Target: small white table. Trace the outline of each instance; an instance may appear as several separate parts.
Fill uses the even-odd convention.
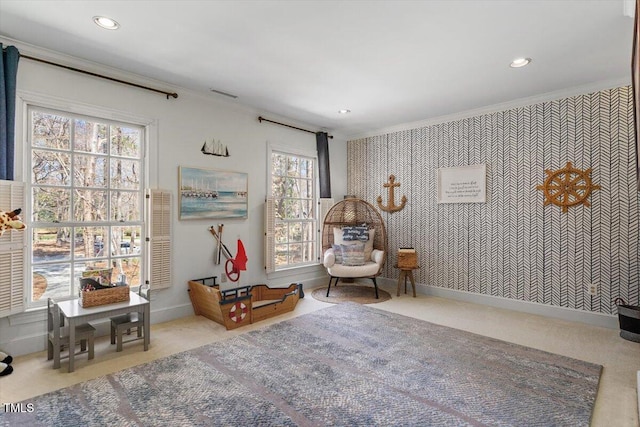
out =
[[[58,303],[59,308],[63,316],[67,319],[69,327],[69,341],[73,347],[75,340],[75,326],[92,320],[107,318],[126,313],[143,311],[144,321],[143,331],[144,347],[144,351],[147,351],[150,343],[150,304],[148,300],[140,296],[134,292],[130,292],[130,297],[129,301],[84,308],[80,304],[78,299],[63,301]],[[74,372],[74,352],[72,346],[69,355],[69,372]]]

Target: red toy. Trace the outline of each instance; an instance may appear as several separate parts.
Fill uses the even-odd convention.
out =
[[[246,271],[246,265],[248,260],[242,241],[238,238],[237,245],[237,253],[235,258],[228,259],[225,265],[225,271],[228,277],[231,281],[236,282],[239,278],[241,270]]]
[[[227,260],[225,264],[225,272],[230,281],[237,282],[240,276],[240,271],[246,271],[246,265],[248,260],[244,246],[239,238],[237,242],[237,253],[235,259],[231,254],[229,250],[224,243],[222,243],[221,237],[223,228],[223,224],[219,224],[217,233],[213,226],[208,229],[216,239],[218,244],[218,250],[214,256],[214,260],[218,265],[220,262],[220,255],[223,254]]]

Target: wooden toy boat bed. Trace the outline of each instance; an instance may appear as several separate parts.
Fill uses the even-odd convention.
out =
[[[302,294],[302,284],[292,284],[286,288],[271,288],[264,284],[240,287],[222,291],[216,283],[214,277],[200,279],[192,280],[188,282],[190,298],[196,315],[201,315],[225,326],[229,330],[285,313],[293,310]]]

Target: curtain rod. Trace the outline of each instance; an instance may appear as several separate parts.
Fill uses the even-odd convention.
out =
[[[260,123],[264,121],[276,124],[287,127],[306,132],[316,134],[316,132],[301,128],[286,124],[270,120],[259,116],[258,119]],[[333,139],[333,135],[328,135],[328,138]]]
[[[160,90],[137,84],[106,76],[95,73],[72,67],[29,56],[20,54],[20,57],[47,64],[78,72],[81,73],[93,76],[128,85],[144,89],[155,92],[165,94],[168,100],[169,97],[178,98],[178,94],[174,92],[172,93]]]

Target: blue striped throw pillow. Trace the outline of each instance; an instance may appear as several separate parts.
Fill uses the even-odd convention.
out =
[[[340,245],[342,250],[342,264],[346,266],[360,266],[365,264],[365,259],[364,252],[365,244],[361,242],[345,245]]]

